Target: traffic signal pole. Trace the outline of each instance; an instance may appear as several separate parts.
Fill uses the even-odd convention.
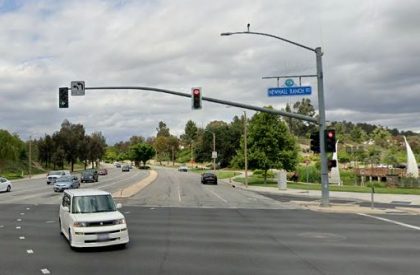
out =
[[[323,83],[323,77],[322,56],[323,54],[320,46],[315,49],[316,59],[317,78],[318,94],[319,116],[320,155],[321,167],[321,188],[322,192],[321,199],[321,206],[325,207],[329,206],[329,193],[328,170],[328,162],[325,143],[325,134],[324,134],[326,127],[324,90]]]
[[[318,93],[319,117],[319,121],[315,122],[319,124],[320,148],[321,174],[321,182],[322,194],[320,206],[329,206],[329,188],[328,177],[327,158],[324,133],[326,128],[325,110],[324,99],[323,75],[322,58],[323,55],[321,47],[313,48],[295,42],[275,35],[265,33],[257,32],[251,32],[248,27],[248,31],[238,32],[226,32],[219,34],[222,36],[228,36],[240,34],[247,34],[263,36],[274,38],[282,41],[310,51],[314,52],[316,56],[316,70]]]
[[[206,97],[202,96],[202,100],[220,104],[225,105],[262,112],[289,117],[314,123],[318,123],[317,119],[312,117],[303,115],[301,114],[293,113],[266,108],[251,105],[229,101],[214,98]],[[191,93],[185,93],[163,89],[151,87],[133,86],[108,86],[106,87],[85,87],[85,90],[141,90],[159,92],[180,96],[185,97],[192,97]]]

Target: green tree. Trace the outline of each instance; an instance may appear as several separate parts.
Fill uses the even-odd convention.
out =
[[[95,132],[90,135],[90,136],[88,144],[88,158],[91,163],[93,169],[94,167],[95,162],[102,159],[105,153],[106,143],[105,137],[103,136],[101,132]]]
[[[301,120],[290,118],[284,118],[292,134],[302,137],[307,135],[306,134],[311,131],[314,130],[315,126],[314,124]],[[300,114],[311,117],[315,117],[316,113],[315,109],[311,102],[311,100],[307,98],[304,98],[300,101],[298,101],[293,104],[293,110],[288,103],[285,109],[286,112],[292,112]]]
[[[81,143],[84,138],[85,134],[85,130],[83,124],[71,124],[68,120],[64,120],[61,126],[59,133],[60,136],[59,143],[64,150],[66,159],[69,164],[70,162],[72,172],[74,169],[74,164],[77,160],[80,152],[80,148]]]
[[[294,137],[289,131],[287,125],[277,116],[261,112],[257,112],[251,119],[249,124],[248,139],[249,167],[252,169],[260,169],[264,171],[264,180],[266,183],[267,175],[267,171],[272,168],[283,169],[290,171],[295,169],[298,161],[298,149],[296,141]],[[239,155],[243,153],[243,148],[238,151]]]
[[[384,148],[388,148],[389,144],[390,146],[391,135],[387,130],[381,127],[377,127],[372,133],[371,136],[375,143],[375,144]]]
[[[131,159],[135,161],[136,163],[141,162],[143,163],[143,167],[145,167],[147,161],[154,157],[156,153],[155,149],[150,145],[146,143],[139,143],[130,147],[130,155]]]
[[[186,124],[184,131],[184,134],[181,135],[181,141],[186,147],[187,145],[191,153],[191,156],[190,158],[192,161],[193,157],[193,145],[194,143],[197,139],[198,133],[198,129],[195,123],[191,120],[189,120]]]
[[[160,121],[158,125],[158,128],[156,128],[157,132],[157,137],[163,136],[164,137],[169,137],[170,135],[170,131],[166,124],[162,121]]]

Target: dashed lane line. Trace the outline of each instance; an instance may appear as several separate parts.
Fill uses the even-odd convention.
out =
[[[181,195],[180,186],[178,182],[177,188],[178,192],[178,197],[180,203],[181,201]]]
[[[49,270],[45,268],[43,268],[42,270],[41,268],[41,273],[44,274],[51,274]]]

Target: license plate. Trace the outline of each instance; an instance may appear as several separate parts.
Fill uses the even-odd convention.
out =
[[[98,234],[98,240],[102,241],[105,240],[109,239],[109,234]]]

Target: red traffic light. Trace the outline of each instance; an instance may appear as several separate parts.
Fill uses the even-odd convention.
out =
[[[325,141],[325,146],[326,152],[336,152],[336,139],[335,130],[333,129],[328,129],[324,131]]]
[[[201,103],[202,100],[201,95],[201,88],[200,88],[196,87],[198,88],[192,88],[192,109],[200,109],[202,108]]]

